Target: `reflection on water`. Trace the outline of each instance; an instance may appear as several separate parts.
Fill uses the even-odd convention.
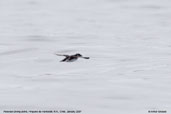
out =
[[[36,42],[51,42],[55,40],[56,39],[51,38],[53,37],[45,36],[37,35],[33,35],[31,36],[27,36],[26,39],[27,41]]]
[[[25,49],[20,49],[16,50],[12,49],[10,51],[2,52],[1,51],[0,56],[5,55],[7,55],[5,56],[13,54],[24,53],[30,51],[36,50],[36,48],[29,48]]]

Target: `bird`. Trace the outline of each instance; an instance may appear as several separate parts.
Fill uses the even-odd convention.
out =
[[[73,55],[67,55],[63,54],[65,55],[61,54],[55,54],[58,56],[64,56],[65,58],[59,62],[73,62],[77,60],[79,58],[90,59],[90,57],[83,57],[81,54],[77,53]]]

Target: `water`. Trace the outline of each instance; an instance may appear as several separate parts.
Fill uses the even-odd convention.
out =
[[[120,114],[144,114],[151,110],[165,110],[169,113],[171,108],[170,91],[171,87],[170,83],[171,67],[170,59],[171,53],[171,36],[170,32],[171,24],[170,20],[171,16],[171,5],[169,0],[162,1],[158,0],[85,0],[5,0],[1,0],[0,3],[0,77],[0,110],[25,110],[81,110],[83,114],[102,114],[106,113],[111,114],[115,113]],[[85,56],[92,58],[88,60],[81,59],[72,63],[61,63],[62,57],[55,56],[55,53],[68,54],[74,54],[79,52]]]

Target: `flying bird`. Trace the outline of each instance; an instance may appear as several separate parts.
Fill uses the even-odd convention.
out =
[[[89,59],[91,57],[83,57],[81,54],[77,53],[73,55],[68,55],[58,54],[55,55],[59,56],[64,56],[65,58],[59,62],[73,62],[77,60],[79,58]]]

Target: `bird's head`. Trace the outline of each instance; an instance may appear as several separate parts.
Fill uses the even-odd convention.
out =
[[[76,53],[75,56],[78,57],[82,57],[82,55],[78,53]]]

